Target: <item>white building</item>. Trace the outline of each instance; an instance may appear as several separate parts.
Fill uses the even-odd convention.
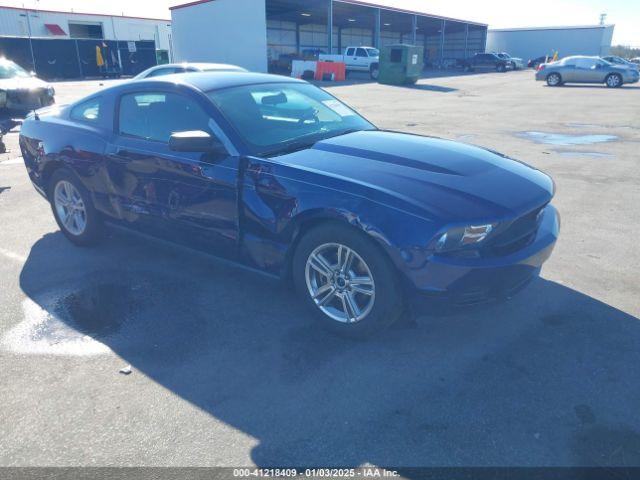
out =
[[[487,25],[434,15],[421,11],[412,11],[394,7],[392,1],[366,0],[199,0],[171,7],[175,61],[211,62],[236,64],[253,71],[274,71],[293,56],[311,56],[320,53],[336,53],[344,51],[344,47],[365,45],[379,47],[394,43],[408,43],[425,47],[425,62],[435,64],[464,58],[485,50]]]
[[[525,60],[532,59],[547,55],[552,55],[557,51],[560,58],[575,55],[586,55],[603,56],[609,54],[615,25],[597,25],[593,26],[575,26],[507,29],[489,29],[487,40],[487,52],[506,52],[515,57],[519,57]]]
[[[82,78],[109,75],[133,75],[160,62],[172,61],[171,24],[169,20],[34,9],[0,7],[0,56],[13,60],[25,69],[34,71],[43,78],[54,79]],[[98,58],[97,49],[101,49],[104,61],[102,66]]]
[[[0,6],[0,37],[26,37],[58,39],[99,39],[119,41],[138,41],[142,40],[155,41],[157,50],[171,51],[171,22],[167,19],[160,19],[83,13],[29,9]]]

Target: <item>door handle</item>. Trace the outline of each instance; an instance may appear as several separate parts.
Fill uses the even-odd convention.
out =
[[[125,149],[117,148],[111,156],[112,160],[118,163],[120,163],[125,164],[130,162],[131,160],[130,153],[129,151]]]

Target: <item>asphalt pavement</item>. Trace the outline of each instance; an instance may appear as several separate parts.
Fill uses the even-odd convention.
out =
[[[533,72],[430,77],[412,88],[384,86],[365,82],[323,86],[381,127],[455,139],[501,151],[550,173],[558,186],[554,203],[562,216],[561,238],[541,277],[509,302],[438,315],[426,313],[414,324],[404,324],[362,343],[335,338],[317,327],[286,286],[195,253],[118,232],[94,249],[74,248],[58,230],[47,203],[32,189],[20,158],[16,131],[5,137],[9,152],[0,157],[0,466],[331,466],[640,466],[640,187],[640,89],[635,85],[613,90],[598,86],[550,88],[533,81]],[[57,83],[58,102],[66,103],[98,89],[101,82]],[[130,375],[118,372],[130,364]]]

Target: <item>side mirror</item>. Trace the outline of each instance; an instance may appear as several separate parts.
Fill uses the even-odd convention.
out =
[[[177,152],[215,153],[227,153],[225,147],[215,138],[208,133],[203,131],[185,131],[172,134],[169,140],[169,146],[170,150]]]

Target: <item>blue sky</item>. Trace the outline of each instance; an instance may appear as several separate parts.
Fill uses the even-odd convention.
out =
[[[615,23],[614,44],[622,44],[640,47],[640,0],[456,0],[377,0],[378,2],[405,8],[418,10],[440,15],[488,23],[493,28],[568,25],[585,25],[598,23],[600,13],[607,13],[607,23]],[[178,0],[0,0],[2,5],[59,10],[71,10],[103,13],[170,18],[168,6],[187,2]]]

